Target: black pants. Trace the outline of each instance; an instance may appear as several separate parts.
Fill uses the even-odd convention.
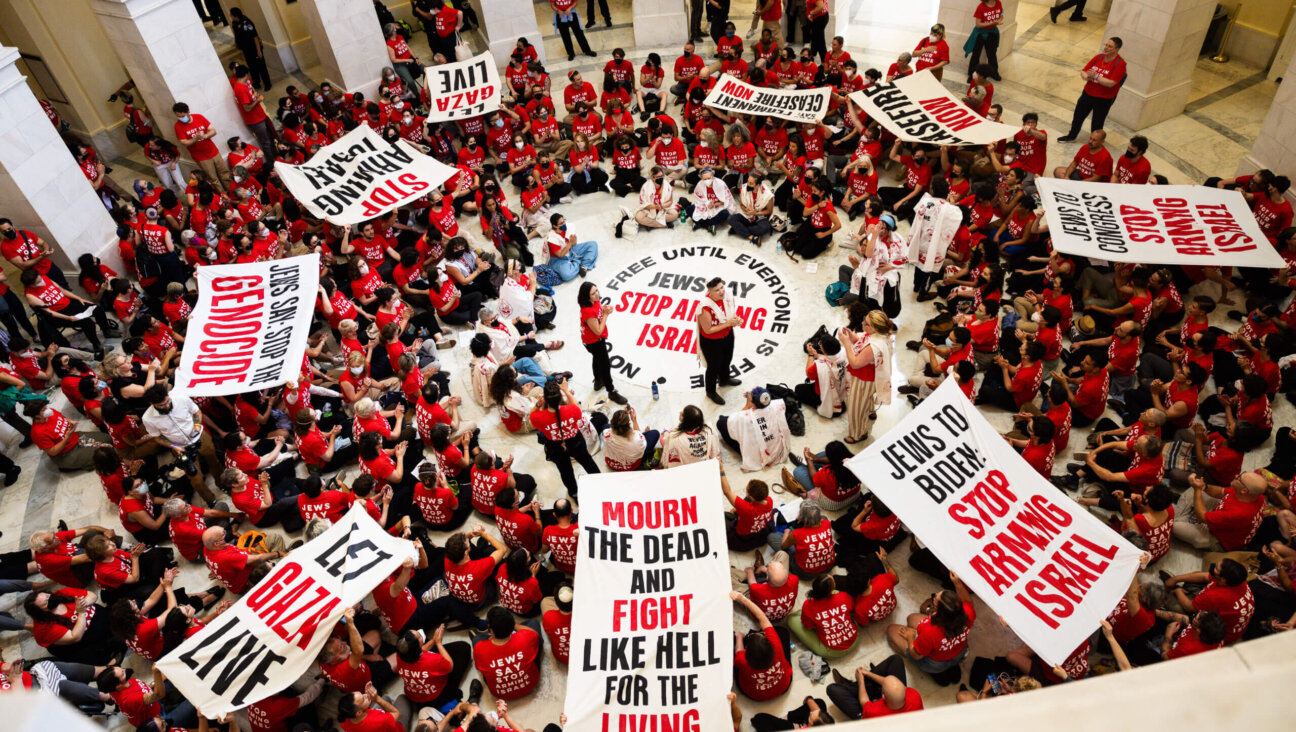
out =
[[[803,702],[801,706],[787,713],[786,717],[782,718],[766,713],[758,713],[751,718],[751,725],[756,732],[776,732],[784,730],[794,730],[808,723],[810,711],[807,705]],[[826,720],[833,720],[828,711],[828,704],[822,699],[814,699],[820,710],[820,717]]]
[[[545,440],[541,438],[546,458],[554,464],[570,497],[576,498],[578,490],[575,473],[572,464],[573,460],[580,464],[587,474],[594,474],[600,472],[597,464],[589,453],[583,436],[579,432],[576,436],[559,442]],[[588,414],[596,431],[601,434],[607,423],[607,418],[598,412]]]
[[[725,25],[728,21],[729,9],[727,0],[722,0],[723,5],[723,9],[716,9],[708,5],[705,9],[707,14],[709,25],[709,33],[713,41],[718,44],[718,40],[725,35]]]
[[[85,336],[95,350],[103,348],[95,325],[106,329],[107,321],[103,308],[96,306],[93,318],[87,318],[71,321],[58,317],[43,309],[38,310],[37,315],[38,329],[41,333],[41,341],[47,343],[55,343],[63,347],[70,347],[70,343],[59,329],[66,327],[74,328]],[[70,301],[59,313],[65,316],[76,315],[93,306],[88,306],[78,301]]]
[[[577,194],[587,194],[605,190],[605,186],[608,182],[608,174],[600,168],[587,168],[585,172],[573,172],[570,184]]]
[[[485,293],[478,291],[471,291],[461,288],[461,296],[458,305],[451,311],[444,313],[438,313],[439,320],[448,325],[461,325],[476,321]],[[479,277],[473,284],[484,280],[489,287],[489,280],[485,277]],[[499,296],[496,291],[494,297]]]
[[[573,15],[571,21],[566,22],[559,20],[555,23],[562,38],[563,44],[568,56],[570,57],[575,55],[572,43],[571,36],[573,33],[583,53],[589,54],[593,53],[590,48],[577,18]]]
[[[1097,130],[1104,129],[1105,119],[1115,99],[1114,97],[1106,99],[1095,97],[1086,93],[1082,93],[1076,104],[1070,129],[1067,136],[1071,138],[1077,137],[1086,117],[1092,114],[1091,130]]]
[[[597,0],[600,11],[607,25],[611,27],[612,23],[607,0]],[[595,21],[595,0],[587,0],[587,7],[588,25],[592,26]]]
[[[735,335],[731,332],[723,338],[699,338],[698,344],[706,363],[705,378],[705,388],[708,393],[715,392],[720,382],[729,379],[734,350]]]
[[[815,227],[810,220],[806,220],[796,231],[794,240],[785,245],[785,250],[807,259],[814,258],[824,251],[832,242],[832,236],[819,237],[819,234],[827,230]]]
[[[904,187],[883,187],[878,189],[877,194],[882,200],[886,208],[892,210],[896,216],[912,223],[915,207],[922,196],[915,196],[900,204],[901,200],[912,193],[911,189]]]
[[[817,57],[822,64],[827,55],[827,47],[825,38],[826,28],[830,17],[826,13],[813,20],[808,21],[805,32],[809,40],[812,57]]]
[[[17,334],[19,328],[24,329],[32,340],[38,339],[37,331],[31,324],[26,307],[15,291],[11,288],[3,295],[4,307],[0,308],[0,320],[4,325],[7,331],[12,334]]]
[[[263,91],[269,91],[272,85],[264,55],[258,56],[256,52],[255,48],[246,48],[241,50],[250,73],[253,86],[260,86]]]
[[[862,707],[859,702],[858,685],[853,683],[833,683],[828,686],[826,692],[829,699],[852,720],[862,719]],[[882,677],[894,676],[907,685],[907,677],[903,659],[897,654],[893,654],[879,664],[872,665],[872,672]],[[869,701],[876,701],[882,698],[881,685],[871,679],[865,679],[865,692]]]
[[[593,343],[583,345],[592,357],[592,367],[596,388],[603,388],[611,392],[615,391],[611,369],[608,344],[604,338]]]
[[[701,22],[703,15],[703,9],[705,5],[705,0],[690,0],[690,12],[689,35],[690,40],[700,40],[703,36],[701,29]]]
[[[999,74],[997,54],[1000,38],[998,30],[993,28],[989,33],[978,36],[971,55],[968,74],[969,84],[974,70],[975,71],[981,63],[981,57],[983,50],[986,55],[986,64],[989,68],[991,78],[998,78]]]
[[[611,181],[611,186],[616,196],[623,197],[634,191],[638,191],[646,181],[638,169],[626,169],[616,168],[614,176]]]
[[[1070,18],[1073,20],[1083,17],[1083,13],[1087,0],[1066,0],[1060,4],[1055,6],[1052,10],[1056,15],[1060,15],[1062,11],[1069,8],[1073,8]]]

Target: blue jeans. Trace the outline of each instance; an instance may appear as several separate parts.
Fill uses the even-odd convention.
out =
[[[561,258],[551,257],[548,265],[557,272],[564,282],[570,281],[578,276],[581,268],[593,269],[597,261],[598,255],[598,246],[596,241],[587,241],[574,244],[567,255]]]
[[[795,467],[793,474],[794,478],[808,491],[814,489],[813,476],[808,466],[803,465]],[[821,452],[815,455],[816,458],[825,458],[825,453]]]
[[[530,383],[536,386],[542,387],[547,381],[548,377],[538,363],[529,357],[517,358],[511,365],[518,374],[518,381],[521,383]]]

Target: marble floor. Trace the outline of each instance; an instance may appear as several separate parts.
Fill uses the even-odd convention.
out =
[[[1263,79],[1263,71],[1234,64],[1216,65],[1203,59],[1195,73],[1191,103],[1186,113],[1141,132],[1150,138],[1153,169],[1177,183],[1192,183],[1212,174],[1232,175],[1238,159],[1250,146],[1277,85]],[[1003,78],[995,98],[1006,107],[1009,121],[1032,109],[1040,113],[1044,127],[1059,135],[1081,86],[1075,70],[1100,44],[1104,21],[1094,13],[1086,25],[1049,24],[1045,5],[1021,4],[1017,47],[1001,64]],[[33,448],[17,451],[13,433],[0,423],[0,437],[24,470],[18,484],[0,491],[0,552],[20,548],[32,531],[52,527],[60,518],[72,526],[91,524],[117,527],[116,508],[108,505],[93,474],[61,474]],[[633,259],[677,244],[714,243],[736,252],[753,250],[737,239],[694,234],[685,227],[618,240],[611,235],[618,202],[601,192],[560,207],[577,237],[600,243],[600,262],[590,276],[597,284]],[[847,47],[861,63],[883,67],[930,23],[930,5],[920,0],[895,13],[871,10],[878,5],[868,0],[856,4]],[[834,327],[842,322],[842,313],[827,306],[821,292],[847,254],[843,248],[831,249],[810,266],[785,259],[772,242],[754,252],[772,265],[795,289],[798,327],[808,336],[819,323]],[[485,413],[466,399],[466,414],[481,426],[483,445],[516,456],[515,469],[539,477],[541,502],[549,504],[561,495],[561,485],[533,439],[512,436],[502,429],[494,413]],[[672,427],[683,405],[700,403],[709,420],[741,406],[741,394],[730,389],[728,407],[718,408],[694,393],[666,391],[655,401],[646,387],[627,385],[622,389],[638,410],[643,427]],[[588,357],[579,346],[575,313],[575,282],[558,288],[559,316],[555,336],[572,345],[547,357],[553,369],[572,370],[578,396],[592,393]],[[510,705],[516,718],[535,730],[556,719],[563,706],[566,672],[545,654],[542,685],[531,697]],[[653,49],[671,60],[679,50],[633,48],[628,0],[612,0],[613,28],[590,31],[591,43],[602,52],[621,45],[637,63]],[[998,656],[1021,643],[978,600],[978,621],[971,632],[971,656]],[[802,355],[793,345],[750,375],[745,383],[798,382],[802,377]],[[889,656],[882,624],[863,629],[857,652],[833,664],[849,676],[854,668]],[[892,620],[903,621],[935,588],[933,581],[902,569],[899,607]],[[823,696],[823,689],[798,672],[789,695],[764,705],[742,700],[744,717],[757,712],[781,713],[807,694]],[[842,426],[806,412],[807,435],[793,442],[816,450],[841,434]],[[916,336],[925,320],[935,313],[930,304],[917,304],[905,286],[900,341]],[[952,703],[954,688],[938,688],[926,675],[911,669],[910,680],[930,706]],[[1200,569],[1200,554],[1177,544],[1159,566],[1175,573]],[[113,161],[117,181],[123,183],[152,172],[137,155]],[[30,638],[6,634],[0,643],[7,656],[19,651],[29,659],[42,655]],[[467,358],[462,335],[459,348],[441,354],[459,390]],[[876,431],[884,432],[909,410],[900,397],[880,411]],[[554,62],[548,66],[559,88],[568,67],[591,71],[605,61],[578,57],[578,63]],[[210,583],[204,567],[185,566],[179,585],[201,590]],[[897,378],[913,372],[915,355],[901,347],[892,367]],[[309,69],[277,82],[273,100],[288,83],[302,84],[320,76],[319,69]],[[1049,151],[1051,165],[1065,165],[1077,146],[1053,144]],[[1296,421],[1291,403],[1280,399],[1274,415],[1279,424]],[[1113,123],[1109,144],[1122,150],[1130,132]],[[1008,414],[988,410],[985,416],[1004,431],[1010,427]],[[1247,467],[1266,462],[1269,450],[1263,447],[1247,456]],[[18,595],[0,598],[0,610],[21,611]],[[745,475],[772,483],[779,479],[775,469]],[[722,455],[733,476],[741,475],[736,454]],[[910,549],[904,545],[894,553],[895,564],[903,569]],[[110,730],[126,730],[126,723],[118,716],[105,722]],[[545,39],[550,60],[566,58],[554,52],[554,38]],[[731,564],[741,567],[751,557],[733,554]],[[751,625],[742,613],[735,613],[736,628]],[[63,408],[65,398],[55,389],[53,403]],[[753,2],[735,4],[735,18]],[[463,227],[476,240],[476,226]],[[1228,326],[1220,308],[1218,325]],[[415,41],[426,52],[424,36]],[[612,341],[619,338],[614,319]],[[1057,459],[1059,473],[1067,459]]]

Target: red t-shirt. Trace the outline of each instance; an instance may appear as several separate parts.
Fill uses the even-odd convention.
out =
[[[853,619],[855,623],[862,626],[885,619],[893,613],[897,606],[897,599],[894,590],[897,582],[895,577],[888,572],[884,572],[873,577],[870,581],[870,592],[866,594],[861,594],[855,602],[853,610]]]
[[[918,654],[928,657],[935,661],[947,661],[955,658],[966,649],[968,634],[975,620],[975,611],[971,603],[963,602],[963,608],[967,618],[967,623],[961,633],[954,637],[949,637],[941,627],[932,623],[931,618],[924,618],[919,625],[913,647]]]
[[[807,598],[801,608],[801,622],[805,628],[815,631],[818,638],[827,648],[834,650],[846,650],[854,644],[858,635],[858,630],[852,618],[852,610],[854,603],[850,595],[844,592],[836,592],[832,597],[821,599]]]
[[[885,699],[880,699],[866,703],[862,708],[862,719],[868,719],[921,710],[924,708],[920,693],[912,687],[906,687],[904,701],[900,709],[891,709],[886,703]]]
[[[1105,147],[1101,147],[1096,151],[1091,151],[1088,145],[1083,145],[1076,153],[1073,160],[1076,166],[1075,171],[1083,180],[1097,175],[1100,183],[1108,180],[1112,173],[1113,162],[1110,154]]]
[[[1180,658],[1220,648],[1224,645],[1223,641],[1216,644],[1206,644],[1201,641],[1195,628],[1190,625],[1183,628],[1173,642],[1170,648],[1163,658],[1167,660]]]
[[[80,438],[79,434],[73,431],[73,423],[55,409],[54,414],[42,423],[31,425],[31,437],[37,447],[43,451],[47,451],[70,434],[69,438],[65,446],[58,454],[65,454],[79,443]]]
[[[1110,87],[1102,86],[1095,81],[1087,82],[1084,87],[1084,93],[1094,97],[1105,99],[1111,99],[1116,97],[1126,76],[1126,64],[1123,58],[1118,55],[1110,62],[1106,61],[1102,54],[1096,54],[1084,67],[1085,71],[1094,70],[1100,78],[1116,81],[1117,85]]]
[[[557,442],[572,438],[580,433],[580,425],[583,414],[579,406],[574,404],[567,404],[559,407],[557,418],[553,409],[549,408],[536,410],[530,413],[530,420],[533,426],[548,440]]]
[[[806,573],[812,575],[828,572],[835,564],[836,556],[830,521],[825,518],[818,527],[792,529],[795,542],[795,559],[799,567]]]
[[[736,515],[735,533],[741,536],[749,536],[766,531],[773,520],[773,501],[767,497],[763,502],[755,503],[744,497],[739,496],[735,498],[734,504]]]
[[[543,597],[538,580],[534,577],[529,575],[521,581],[515,581],[510,577],[507,566],[501,564],[496,574],[496,582],[499,592],[499,605],[519,615],[525,615],[531,612]]]
[[[857,495],[861,489],[861,485],[858,481],[844,489],[838,484],[837,476],[830,467],[826,466],[817,470],[813,477],[813,484],[820,489],[821,494],[830,500],[837,502],[844,501]]]
[[[369,708],[361,722],[347,721],[339,721],[339,727],[345,732],[404,732],[405,727],[401,724],[388,712],[379,708]]]
[[[278,694],[252,704],[247,707],[249,726],[253,732],[278,732],[288,728],[287,721],[300,709],[300,702],[296,696],[286,696]]]
[[[399,575],[399,570],[382,580],[372,592],[372,596],[379,613],[392,632],[398,634],[403,630],[409,619],[418,608],[418,602],[411,591],[407,586],[393,598],[391,590]]]
[[[569,663],[571,620],[573,616],[569,613],[563,613],[557,610],[549,610],[542,617],[542,626],[549,640],[550,648],[555,660],[565,665]]]
[[[210,130],[210,123],[203,115],[192,113],[188,124],[177,121],[174,127],[177,138],[181,140],[187,140],[192,139]],[[219,156],[219,151],[212,139],[206,139],[195,143],[188,148],[191,156],[195,161],[200,162]]]
[[[154,691],[150,686],[137,678],[132,678],[127,681],[125,688],[110,693],[120,712],[124,714],[131,726],[137,727],[154,717],[161,715],[162,710],[159,702],[146,703],[145,698]]]
[[[580,330],[581,340],[583,344],[591,344],[607,337],[607,332],[606,321],[600,332],[596,333],[592,330],[588,323],[589,320],[597,320],[601,318],[602,314],[602,303],[594,303],[587,307],[581,308],[579,313],[580,323]]]
[[[790,687],[792,679],[792,669],[784,654],[781,640],[773,627],[767,627],[762,631],[774,650],[774,661],[768,668],[761,670],[754,669],[748,661],[746,651],[742,650],[736,652],[734,662],[737,684],[744,695],[756,701],[769,701],[787,692]]]
[[[574,574],[579,540],[579,526],[575,522],[565,527],[556,524],[545,527],[542,533],[542,543],[552,549],[552,560],[554,565],[561,570],[570,574]]]
[[[188,515],[182,519],[172,518],[168,520],[168,531],[175,547],[186,560],[193,562],[201,561],[203,552],[201,536],[203,531],[207,528],[204,518],[204,510],[200,508],[191,506]]]
[[[410,663],[397,657],[396,673],[403,679],[403,688],[405,696],[416,704],[431,702],[439,697],[444,690],[448,681],[448,676],[453,670],[453,662],[439,654],[426,650],[417,661]]]
[[[1106,407],[1110,375],[1107,371],[1103,369],[1085,377],[1075,395],[1079,410],[1088,418],[1095,419],[1100,416]]]
[[[533,552],[538,550],[540,545],[540,525],[531,514],[526,511],[497,507],[495,511],[495,517],[501,536],[505,543],[510,549],[523,548]]]
[[[104,562],[94,562],[94,574],[95,580],[102,589],[115,589],[125,584],[131,570],[131,556],[128,551],[116,550],[111,560]]]
[[[249,553],[241,548],[231,545],[227,545],[219,550],[204,549],[204,558],[209,570],[214,573],[223,586],[235,594],[242,593],[246,587],[250,570],[248,565]]]
[[[75,531],[70,531],[55,532],[54,537],[60,542],[53,550],[44,553],[34,554],[33,558],[42,574],[48,578],[65,587],[79,588],[84,585],[71,570],[71,560],[78,553],[77,548],[71,541],[75,536]]]
[[[349,656],[344,656],[341,661],[334,664],[319,664],[320,671],[330,683],[345,693],[363,692],[366,684],[371,681],[371,672],[368,665],[362,661],[354,669],[350,665]]]
[[[1233,587],[1222,585],[1212,579],[1202,591],[1192,600],[1196,611],[1215,611],[1227,625],[1225,644],[1233,643],[1241,639],[1254,613],[1254,598],[1249,585],[1245,582]]]
[[[492,695],[499,699],[510,701],[526,696],[534,689],[539,680],[538,656],[541,642],[537,633],[526,627],[518,627],[503,645],[498,645],[491,639],[478,642],[473,649],[474,664]]]
[[[1241,549],[1252,540],[1261,522],[1261,513],[1266,501],[1260,499],[1247,503],[1238,499],[1233,487],[1226,487],[1224,497],[1214,511],[1206,513],[1204,519],[1211,532],[1226,550],[1233,551]]]
[[[337,522],[353,503],[353,498],[350,494],[335,490],[322,491],[318,498],[312,499],[303,493],[298,496],[299,513],[304,521],[308,521],[313,518],[325,518],[331,523]]]
[[[795,577],[791,577],[780,587],[775,587],[767,583],[758,583],[749,586],[749,597],[766,615],[771,622],[778,622],[787,616],[793,609],[799,590],[799,585]]]
[[[490,556],[475,560],[470,560],[460,566],[448,559],[445,560],[444,576],[451,594],[462,602],[475,606],[481,603],[485,598],[485,587],[493,573],[497,563]]]

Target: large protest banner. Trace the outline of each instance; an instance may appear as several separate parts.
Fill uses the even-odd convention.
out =
[[[1052,178],[1036,178],[1054,248],[1062,252],[1112,261],[1156,264],[1282,268],[1286,263],[1268,241],[1240,192],[1201,186],[1155,186],[1083,182]]]
[[[455,173],[455,169],[421,153],[403,139],[390,144],[367,125],[361,125],[331,144],[322,148],[306,163],[297,166],[277,161],[275,168],[293,196],[303,204],[311,214],[337,225],[351,225],[377,217],[393,209],[428,195]]]
[[[694,732],[732,728],[726,696],[732,684],[733,632],[728,558],[717,460],[674,468],[666,473],[593,474],[580,477],[581,520],[565,710],[568,717],[565,732],[627,732],[648,730]]]
[[[319,285],[319,254],[312,254],[272,261],[199,267],[195,276],[198,283],[198,299],[190,318],[175,384],[177,391],[192,396],[218,396],[236,394],[280,385],[299,376]]]
[[[828,110],[830,91],[827,87],[805,90],[784,90],[753,86],[724,73],[704,101],[705,105],[733,112],[763,116],[771,116],[799,123],[821,121]]]
[[[500,108],[501,87],[498,69],[491,53],[486,51],[467,60],[425,67],[426,85],[430,100],[427,118],[429,122],[460,120],[487,114]]]
[[[337,524],[279,561],[266,578],[250,588],[232,608],[157,662],[157,667],[202,714],[213,719],[275,694],[301,678],[311,667],[345,609],[362,601],[382,579],[394,572],[408,558],[418,557],[413,543],[388,535],[358,502]]]
[[[847,465],[871,491],[893,510],[917,537],[1049,665],[1059,665],[1094,631],[1122,597],[1140,563],[1140,551],[1040,476],[979,413],[950,378],[929,397]]]
[[[1021,128],[988,120],[977,113],[952,94],[927,70],[886,83],[879,83],[851,94],[850,98],[872,118],[902,141],[944,145],[981,145],[992,144],[1012,136]]]

